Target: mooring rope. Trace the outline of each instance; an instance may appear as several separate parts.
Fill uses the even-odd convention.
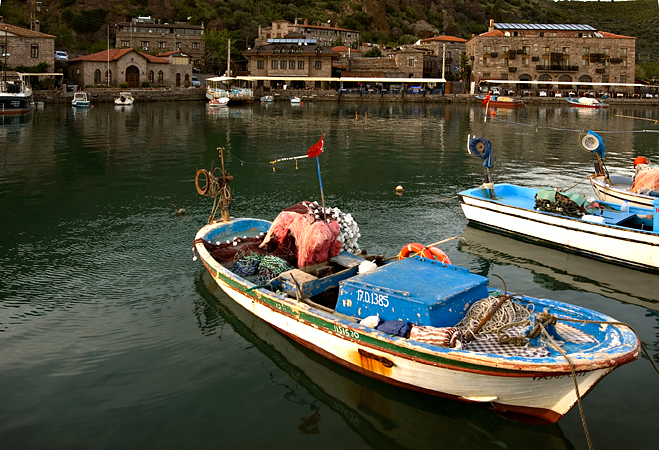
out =
[[[540,129],[544,129],[558,131],[578,132],[582,132],[584,130],[579,130],[573,129],[545,126],[529,124],[518,122],[501,119],[496,117],[492,117],[491,120],[516,125],[536,128],[536,132]],[[659,133],[659,130],[649,130],[645,129],[643,130],[617,131],[613,131],[603,130],[602,131],[594,130],[593,131],[600,134],[612,134],[635,133]]]

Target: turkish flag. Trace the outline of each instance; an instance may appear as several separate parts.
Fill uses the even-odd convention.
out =
[[[491,96],[491,93],[488,93],[485,99],[484,99],[486,102],[490,100]]]
[[[317,143],[310,147],[306,155],[310,158],[319,156],[323,151],[324,149],[324,135],[322,135],[320,140]]]

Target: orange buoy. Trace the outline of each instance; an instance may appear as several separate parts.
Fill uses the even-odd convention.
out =
[[[419,243],[409,243],[404,246],[401,250],[399,254],[399,259],[408,258],[410,255],[421,254],[422,257],[430,259],[434,259],[443,263],[451,264],[450,260],[446,254],[441,250],[436,247],[425,247]]]

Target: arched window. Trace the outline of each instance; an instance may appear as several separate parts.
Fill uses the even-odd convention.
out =
[[[152,70],[150,70],[147,75],[148,79],[149,82],[152,83],[154,82],[154,71]]]
[[[551,85],[551,81],[552,81],[551,75],[547,74],[543,74],[538,77],[538,81],[545,81],[549,83],[545,84],[538,84],[539,89],[549,89]]]
[[[577,80],[581,83],[585,83],[584,84],[578,85],[578,89],[593,89],[592,82],[592,77],[588,75],[583,75]]]
[[[163,72],[162,70],[158,72],[158,84],[163,84],[164,82],[164,77]]]
[[[185,85],[189,85],[190,83],[190,78],[189,74],[185,74]]]
[[[94,84],[96,85],[100,85],[101,83],[101,73],[100,69],[96,69],[94,73]]]
[[[570,75],[564,74],[560,76],[558,80],[560,82],[572,82],[572,78]],[[569,89],[573,86],[564,84],[564,85],[559,84],[559,89]]]
[[[106,82],[108,85],[112,85],[112,74],[111,70],[107,70],[105,73]]]

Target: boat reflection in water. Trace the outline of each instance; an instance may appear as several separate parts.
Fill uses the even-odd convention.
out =
[[[463,448],[467,444],[471,449],[512,448],[558,449],[574,448],[557,424],[541,426],[516,422],[483,407],[426,395],[386,385],[346,369],[305,348],[279,333],[260,319],[246,311],[221,290],[205,269],[197,283],[197,291],[208,304],[196,306],[200,326],[207,332],[206,326],[224,323],[290,376],[295,383],[290,389],[303,389],[316,400],[313,413],[301,418],[300,432],[308,434],[322,433],[322,414],[329,412],[336,414],[372,448],[389,449]],[[263,420],[269,420],[265,410]]]
[[[559,283],[568,285],[575,289],[594,293],[626,303],[633,304],[659,312],[659,301],[656,296],[659,291],[659,277],[640,271],[592,259],[519,240],[490,231],[486,231],[471,224],[464,229],[459,248],[462,251],[501,265],[513,264]]]

